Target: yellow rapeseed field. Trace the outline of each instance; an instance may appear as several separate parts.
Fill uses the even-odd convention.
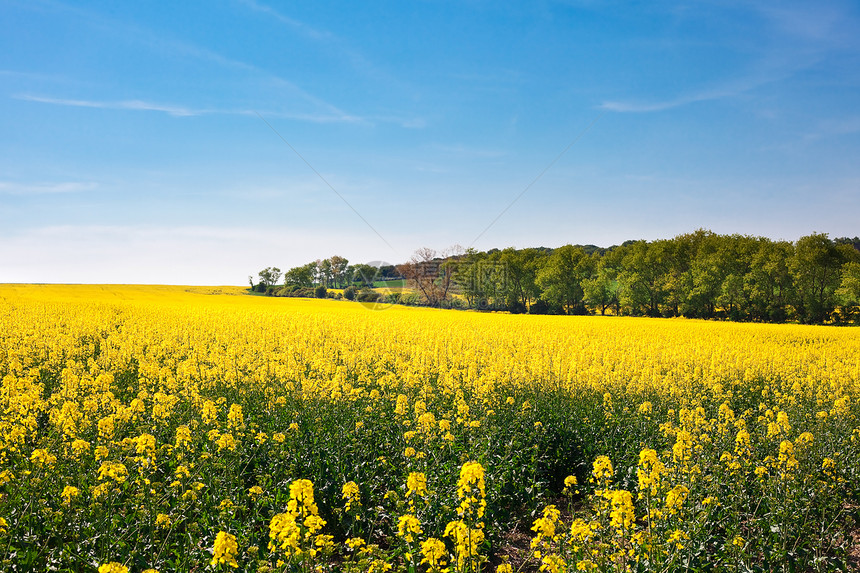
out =
[[[857,329],[628,318],[508,315],[373,305],[337,301],[247,296],[244,288],[89,285],[0,285],[0,570],[19,571],[413,571],[678,571],[831,570],[847,568],[860,474],[860,336]],[[519,544],[513,530],[526,531],[531,541]]]

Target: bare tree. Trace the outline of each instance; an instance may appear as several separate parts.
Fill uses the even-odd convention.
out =
[[[425,247],[418,249],[407,262],[397,266],[398,272],[415,288],[420,291],[430,306],[439,306],[448,298],[450,290],[453,284],[453,278],[456,267],[456,263],[462,249],[459,245],[438,253],[433,249]]]

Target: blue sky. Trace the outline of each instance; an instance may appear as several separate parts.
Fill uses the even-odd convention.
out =
[[[666,238],[698,228],[792,240],[815,231],[848,237],[860,234],[860,12],[857,2],[771,2],[425,1],[276,3],[253,0],[124,3],[120,2],[0,1],[0,282],[94,282],[196,284],[246,284],[248,275],[272,264],[284,269],[338,253],[354,262],[406,260],[416,248],[559,246],[568,243],[616,244],[625,240]]]

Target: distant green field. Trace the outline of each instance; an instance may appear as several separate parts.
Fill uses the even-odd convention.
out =
[[[373,288],[402,288],[406,286],[406,281],[403,279],[399,279],[395,280],[391,280],[385,281],[380,280],[373,283]]]

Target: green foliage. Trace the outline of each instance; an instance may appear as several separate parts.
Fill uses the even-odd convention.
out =
[[[349,265],[347,260],[337,256],[290,269],[284,276],[286,286],[307,288],[350,285],[342,298],[354,301],[360,288],[411,287],[418,295],[389,293],[382,298],[388,303],[538,314],[605,314],[761,321],[766,322],[847,323],[860,321],[860,306],[856,292],[855,264],[860,264],[860,240],[844,238],[830,240],[826,234],[811,234],[794,243],[740,235],[720,235],[701,229],[695,232],[652,242],[638,240],[603,249],[590,245],[566,245],[558,248],[492,249],[484,253],[471,249],[454,256],[440,256],[430,249],[420,249],[408,263],[398,266]],[[280,271],[271,267],[261,272],[261,283],[254,287],[258,292],[294,296],[296,291],[276,291],[270,288]],[[375,295],[363,294],[365,302]]]

